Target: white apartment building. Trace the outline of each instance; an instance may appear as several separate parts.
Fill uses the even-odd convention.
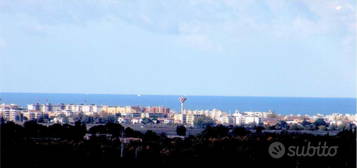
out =
[[[33,111],[25,111],[27,112],[23,112],[24,117],[28,118],[26,119],[29,120],[34,120],[38,119],[38,118],[42,113],[43,112]]]
[[[186,114],[185,116],[184,114],[185,120],[184,124],[186,124],[190,126],[193,126],[194,124],[194,120],[196,115],[192,114]]]
[[[220,124],[225,125],[234,124],[234,117],[227,115],[223,115],[217,119],[217,123]]]
[[[237,112],[232,115],[233,116],[235,120],[235,124],[237,125],[252,124],[260,124],[262,123],[262,119],[264,115],[264,113],[262,112],[246,112],[240,113],[242,112]]]
[[[17,105],[13,104],[1,104],[0,107],[0,114],[4,119],[12,121],[18,121],[21,117],[21,111]]]
[[[184,114],[178,113],[179,114],[174,114],[174,123],[177,124],[183,124],[184,122]]]
[[[9,109],[3,108],[5,109],[0,109],[1,115],[4,119],[11,121],[16,121],[20,120],[21,116],[21,111],[16,109]]]

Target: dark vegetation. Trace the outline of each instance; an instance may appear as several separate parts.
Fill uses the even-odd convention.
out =
[[[37,167],[43,168],[62,167],[143,167],[190,167],[194,166],[201,167],[282,167],[286,168],[293,167],[356,167],[356,130],[345,130],[334,136],[320,136],[305,134],[294,134],[283,132],[278,134],[262,132],[263,127],[256,127],[256,132],[252,133],[243,127],[209,126],[199,135],[186,137],[185,139],[176,138],[170,139],[164,134],[158,135],[154,132],[148,131],[144,134],[129,128],[124,128],[120,124],[108,123],[104,125],[95,126],[87,130],[85,125],[77,121],[74,126],[66,124],[62,125],[56,124],[46,127],[30,120],[22,126],[11,122],[1,123],[1,167],[24,167],[28,168]],[[339,146],[337,155],[333,157],[292,157],[284,156],[279,159],[272,159],[268,153],[268,148],[271,143],[278,141],[286,145],[303,145],[309,142],[316,144],[320,142]],[[130,137],[135,140],[122,144],[119,138]],[[177,132],[184,136],[185,130],[180,126]],[[90,138],[85,138],[90,133]]]
[[[177,126],[176,130],[177,134],[177,135],[182,136],[186,136],[186,127],[184,126]]]

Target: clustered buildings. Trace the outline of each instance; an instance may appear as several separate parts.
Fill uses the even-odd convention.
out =
[[[263,125],[267,126],[274,125],[280,121],[284,121],[288,124],[300,124],[305,121],[312,122],[319,118],[323,118],[326,122],[337,126],[348,123],[357,124],[357,114],[341,114],[317,115],[312,116],[304,115],[278,115],[271,111],[263,112],[242,112],[236,111],[235,113],[229,114],[223,111],[217,109],[207,110],[197,110],[183,109],[179,112],[176,112],[166,107],[158,106],[149,107],[133,106],[113,106],[89,104],[57,104],[55,105],[50,103],[44,104],[35,103],[37,104],[30,104],[24,107],[14,104],[0,104],[0,117],[8,121],[21,122],[32,120],[37,120],[40,118],[48,118],[47,122],[54,123],[60,123],[71,122],[62,118],[66,117],[70,119],[77,114],[81,114],[87,116],[95,116],[99,117],[104,116],[113,116],[118,123],[131,124],[140,124],[149,119],[153,124],[157,123],[164,124],[177,124],[189,126],[194,126],[196,120],[203,117],[212,120],[215,124],[232,125]]]
[[[88,116],[107,116],[109,115],[116,116],[118,121],[127,121],[128,118],[133,120],[143,118],[148,118],[163,119],[168,118],[170,113],[170,109],[166,107],[159,106],[151,107],[129,106],[119,106],[97,105],[93,104],[89,105],[77,104],[59,104],[55,105],[51,104],[41,104],[38,103],[34,104],[30,104],[25,107],[21,107],[15,104],[0,104],[0,115],[3,119],[11,121],[20,122],[28,120],[36,120],[42,117],[48,118],[51,122],[62,121],[58,118],[64,117],[62,116],[69,117],[73,116],[76,114],[82,114]]]

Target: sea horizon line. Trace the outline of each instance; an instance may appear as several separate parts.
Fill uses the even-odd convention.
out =
[[[150,94],[136,93],[94,93],[66,92],[6,92],[0,91],[0,95],[3,94],[59,94],[64,95],[68,94],[73,95],[108,95],[127,96],[139,96],[137,97],[144,96],[174,96],[181,97],[179,96],[194,97],[231,97],[260,98],[317,98],[336,99],[356,99],[357,101],[357,97],[331,97],[311,96],[260,96],[254,95],[250,96],[244,95],[201,95],[191,94],[193,95],[185,94],[154,94],[148,93]]]

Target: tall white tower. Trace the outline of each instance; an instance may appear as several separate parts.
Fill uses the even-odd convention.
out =
[[[181,107],[181,114],[185,113],[184,112],[184,102],[188,99],[185,97],[181,96],[180,98],[179,96],[179,100]]]

